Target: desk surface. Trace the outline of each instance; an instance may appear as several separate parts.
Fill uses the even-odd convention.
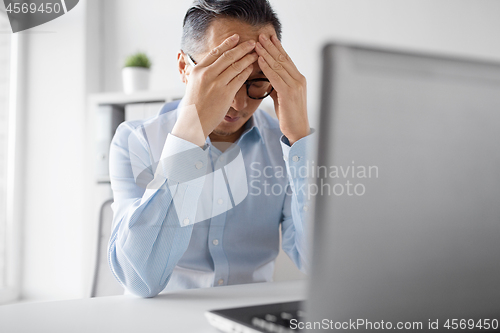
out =
[[[75,300],[19,304],[0,306],[0,331],[5,333],[30,332],[48,333],[67,332],[77,333],[84,332],[98,333],[103,332],[133,333],[144,332],[153,333],[157,332],[166,333],[213,333],[218,332],[209,325],[204,315],[207,310],[230,307],[298,300],[305,298],[306,281],[290,281],[286,282],[263,283],[188,290],[160,295],[154,298],[146,299],[130,296],[117,296]]]

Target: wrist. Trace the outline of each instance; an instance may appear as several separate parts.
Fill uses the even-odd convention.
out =
[[[310,134],[310,128],[308,127],[307,129],[303,129],[299,131],[295,131],[291,133],[283,133],[288,140],[291,146],[296,142]]]
[[[189,105],[178,109],[178,115],[177,120],[173,128],[171,133],[177,137],[182,139],[193,143],[201,147],[205,146],[205,142],[208,135],[204,132],[200,118],[194,105]]]

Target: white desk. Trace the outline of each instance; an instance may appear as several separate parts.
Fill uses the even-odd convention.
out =
[[[212,309],[268,303],[299,300],[305,298],[306,281],[296,281],[252,284],[189,290],[161,295],[150,299],[144,299],[131,296],[117,296],[75,300],[18,304],[0,306],[0,332],[5,333],[29,332],[46,333],[68,332],[75,333],[85,332],[94,333],[104,332],[113,333],[145,332],[150,333],[211,333],[218,332],[209,325],[204,315],[205,311]]]

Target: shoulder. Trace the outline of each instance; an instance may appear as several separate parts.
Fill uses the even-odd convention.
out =
[[[122,146],[128,146],[131,140],[140,142],[145,146],[149,145],[152,138],[156,140],[167,135],[172,130],[177,118],[177,109],[172,109],[165,111],[165,107],[163,107],[157,116],[142,120],[125,121],[121,123],[116,130],[113,140],[113,143]]]

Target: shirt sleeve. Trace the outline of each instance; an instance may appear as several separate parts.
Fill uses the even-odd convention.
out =
[[[152,161],[147,138],[141,131],[133,128],[127,123],[120,125],[113,139],[110,150],[110,179],[114,197],[113,210],[113,228],[108,247],[108,260],[112,271],[120,283],[129,291],[139,296],[146,297],[154,297],[165,288],[176,265],[188,247],[195,219],[197,203],[202,190],[208,159],[207,151],[191,143],[169,134],[166,139],[159,162]]]
[[[306,222],[309,214],[310,204],[310,197],[308,193],[309,176],[307,171],[309,157],[307,152],[314,139],[314,133],[299,140],[290,146],[288,139],[284,136],[281,137],[281,144],[291,191],[286,191],[292,195],[286,195],[283,208],[282,221],[282,247],[298,268],[302,273],[307,273],[308,269],[308,255],[307,236],[308,227]]]

